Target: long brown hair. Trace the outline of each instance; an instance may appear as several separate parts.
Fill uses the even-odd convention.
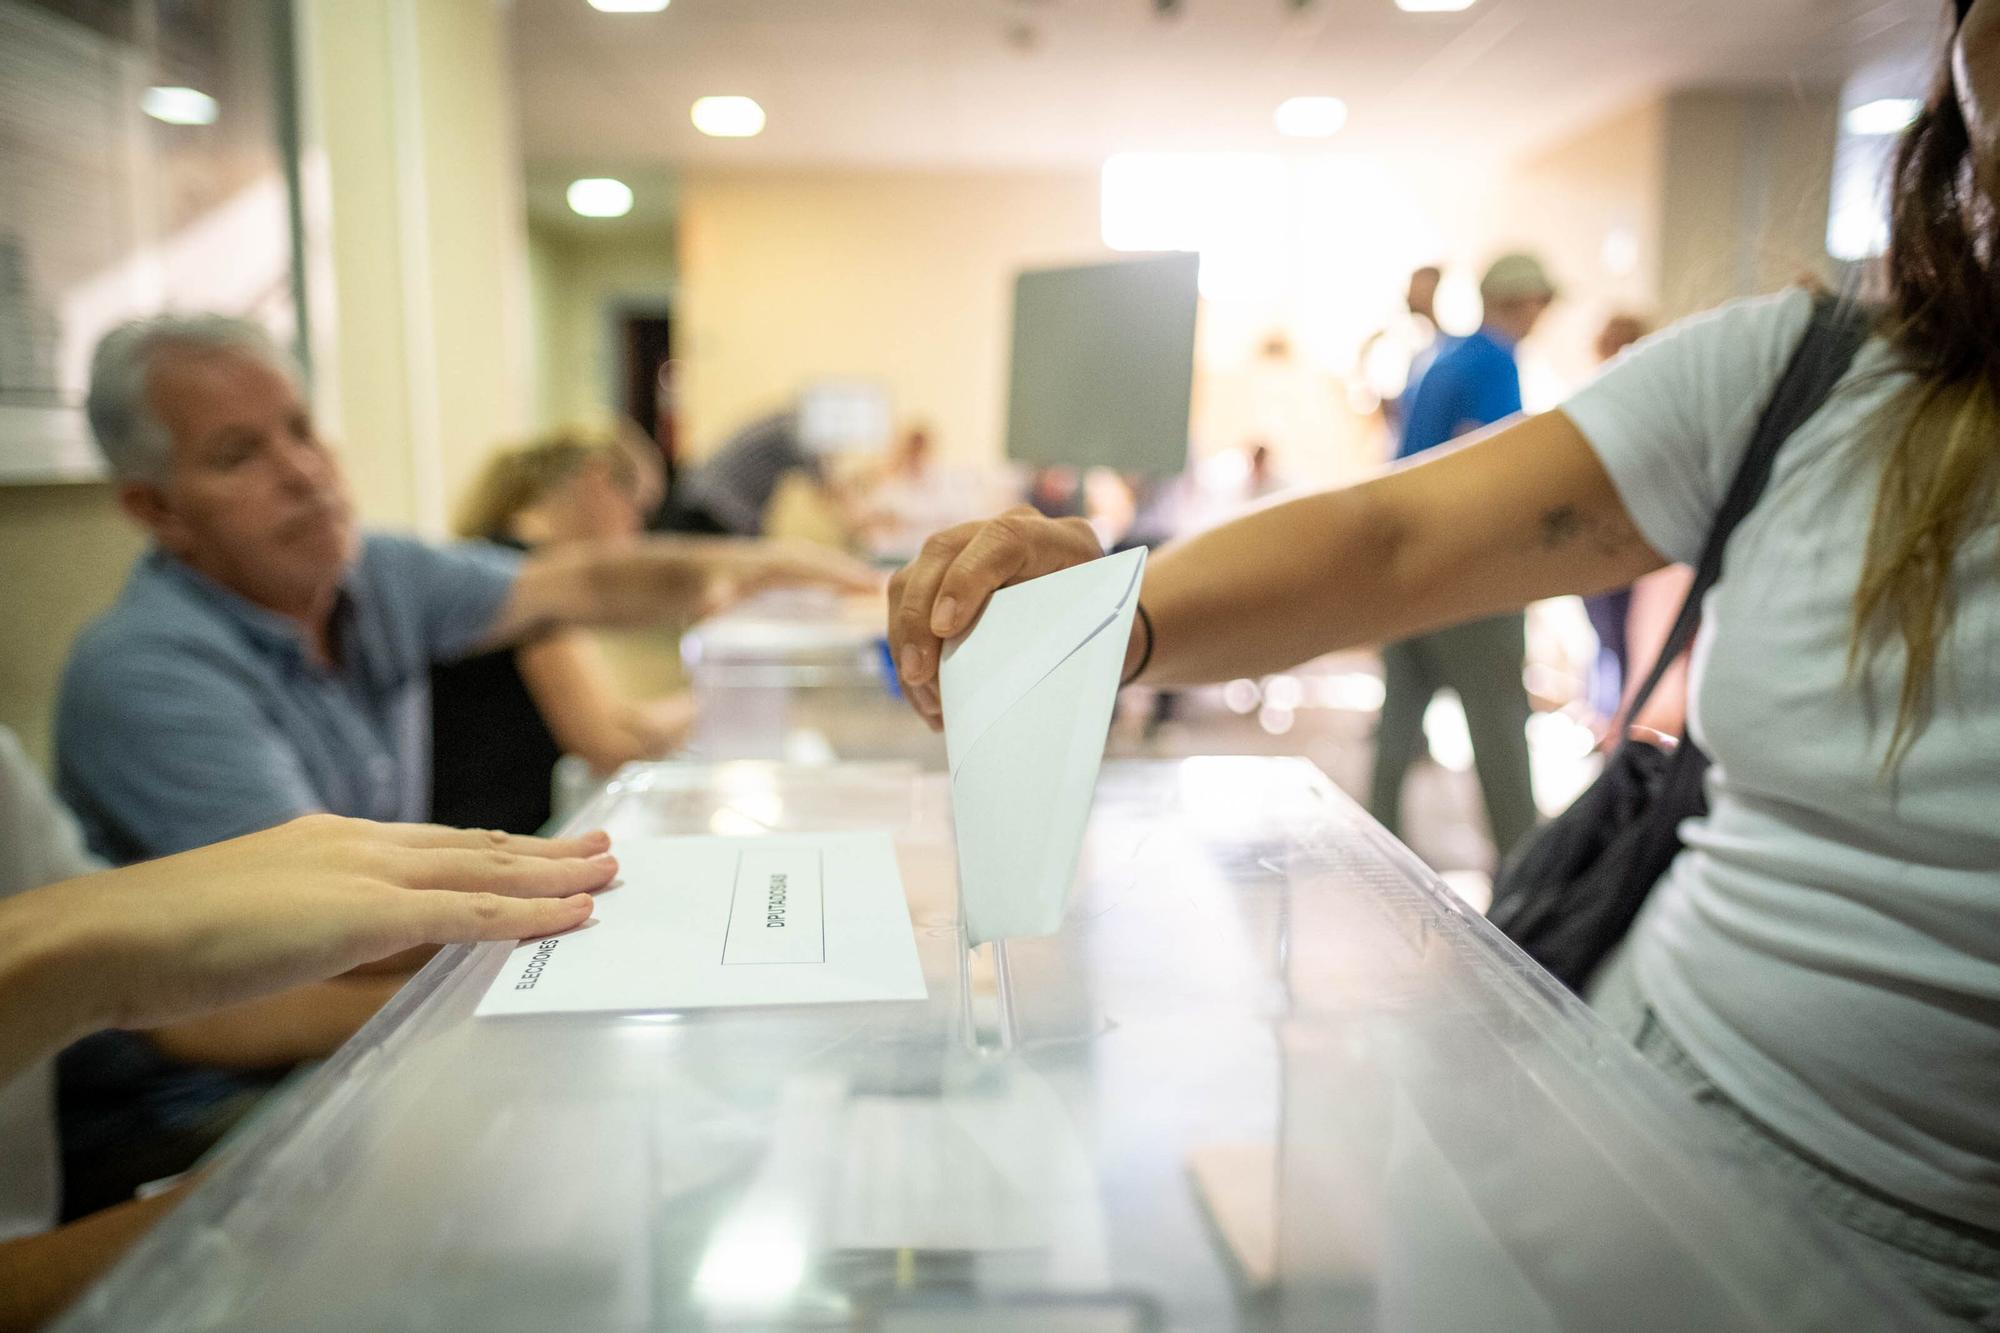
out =
[[[611,468],[613,478],[621,488],[638,489],[638,465],[628,445],[613,431],[573,425],[527,444],[505,449],[492,456],[463,498],[452,526],[460,537],[494,540],[509,537],[515,518],[599,459]]]
[[[1884,768],[1893,768],[1917,738],[1930,714],[1934,682],[1956,609],[1953,578],[1957,555],[1969,536],[1993,515],[2000,470],[2000,280],[1995,266],[1994,201],[1981,195],[1972,143],[1947,53],[1933,92],[1899,144],[1892,175],[1891,239],[1884,262],[1886,331],[1915,380],[1899,406],[1898,427],[1889,438],[1855,605],[1850,665],[1858,670],[1892,633],[1900,636],[1906,655],[1897,719]]]

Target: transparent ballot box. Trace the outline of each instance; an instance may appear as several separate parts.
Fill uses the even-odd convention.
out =
[[[624,834],[892,830],[929,991],[923,1002],[495,1019],[472,1016],[508,946],[461,948],[442,954],[353,1042],[231,1143],[193,1194],[66,1318],[65,1329],[436,1329],[1305,1330],[1907,1329],[1927,1326],[1872,1271],[1722,1140],[1673,1086],[1509,945],[1302,759],[1214,758],[1105,767],[1071,909],[1060,934],[969,952],[961,947],[945,779],[894,763],[788,768],[759,763],[630,768],[574,822]]]
[[[682,638],[682,655],[697,705],[697,721],[689,752],[706,760],[765,759],[803,765],[848,760],[900,760],[942,766],[943,744],[901,700],[883,633],[884,612],[878,599],[840,599],[812,591],[769,592],[693,626]]]

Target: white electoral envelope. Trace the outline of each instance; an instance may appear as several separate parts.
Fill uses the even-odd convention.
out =
[[[945,648],[939,672],[956,831],[962,903],[971,943],[1053,933],[1060,925],[1078,859],[1136,608],[1146,552],[1137,548],[995,592],[971,631]]]
[[[626,837],[616,841],[621,883],[599,896],[592,922],[565,934],[516,946],[478,1007],[478,1015],[595,1011],[661,1011],[704,1007],[924,999],[926,990],[891,839],[885,832],[751,837]]]

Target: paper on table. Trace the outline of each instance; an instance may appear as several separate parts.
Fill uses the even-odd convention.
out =
[[[995,592],[971,631],[945,648],[940,668],[940,690],[950,770],[963,908],[971,942],[1051,933],[1059,928],[1081,846],[1135,612],[1146,552],[1134,549]]]
[[[753,837],[637,837],[618,840],[621,885],[599,896],[593,922],[565,935],[523,943],[514,950],[477,1009],[479,1015],[598,1011],[654,1011],[703,1007],[923,999],[926,991],[891,840],[884,832]]]

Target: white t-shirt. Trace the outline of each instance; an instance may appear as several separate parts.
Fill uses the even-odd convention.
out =
[[[1723,1091],[1793,1142],[1897,1197],[1984,1227],[2000,1227],[2000,539],[1994,522],[1977,528],[1958,553],[1956,620],[1936,682],[1936,713],[1891,780],[1881,770],[1897,713],[1905,656],[1894,634],[1859,684],[1847,668],[1852,609],[1896,393],[1910,382],[1884,341],[1869,341],[1827,404],[1785,444],[1765,495],[1734,536],[1692,657],[1691,732],[1711,757],[1708,816],[1683,827],[1685,848],[1648,903],[1632,938],[1639,986],[1669,1028]],[[1639,344],[1566,405],[1649,543],[1671,560],[1694,560],[1765,405],[1810,320],[1811,297],[1794,292],[1729,306]]]
[[[0,898],[104,868],[85,852],[75,821],[58,803],[9,730],[0,727]],[[0,1241],[38,1233],[55,1225],[59,1203],[58,1163],[51,1061],[43,1060],[0,1086]]]

